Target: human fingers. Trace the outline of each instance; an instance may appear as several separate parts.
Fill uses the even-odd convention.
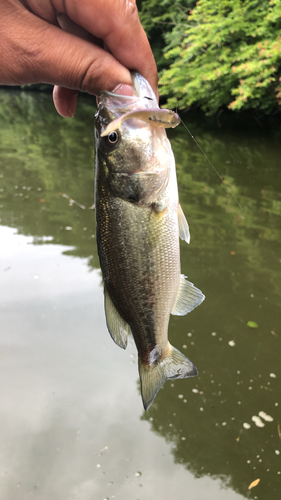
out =
[[[55,107],[58,112],[61,116],[68,117],[73,117],[75,113],[77,101],[78,93],[76,90],[62,87],[55,85],[53,91],[53,99]],[[86,40],[99,46],[102,46],[102,41],[98,39],[88,32],[83,28],[72,21],[67,14],[58,14],[56,18],[59,25],[63,30]]]
[[[63,31],[58,27],[47,23],[27,10],[20,2],[8,1],[4,3],[0,18],[1,44],[0,48],[1,66],[1,83],[12,84],[37,83],[41,82],[55,84],[75,90],[85,90],[96,95],[102,89],[112,90],[121,82],[131,85],[131,79],[130,72],[111,55],[100,47],[86,40]]]
[[[55,86],[53,92],[53,96],[54,104],[59,114],[65,117],[74,116],[76,108],[77,100],[77,91],[63,87]],[[99,39],[95,37],[88,32],[83,28],[75,23],[65,14],[59,14],[57,17],[58,22],[62,29],[70,33],[78,36],[82,38],[98,45],[102,46],[103,42]],[[133,88],[128,85],[121,84],[117,86],[118,87],[112,90],[116,91],[118,88],[118,93],[124,95],[133,95]]]
[[[78,25],[84,28],[85,30],[104,42],[113,56],[126,68],[140,72],[150,83],[156,94],[157,92],[157,69],[150,45],[140,21],[135,0],[78,0],[67,0],[52,0],[52,3],[58,12],[65,13]]]

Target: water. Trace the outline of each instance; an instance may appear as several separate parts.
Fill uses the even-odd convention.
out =
[[[1,471],[0,494],[4,500],[46,499],[89,500],[118,498],[125,500],[187,500],[236,500],[245,498],[278,500],[280,494],[281,468],[281,366],[280,361],[281,339],[280,316],[281,294],[281,202],[280,129],[264,129],[255,125],[215,127],[197,120],[185,121],[225,181],[224,186],[182,126],[172,132],[170,136],[177,161],[180,199],[190,225],[191,245],[181,244],[182,270],[206,295],[205,303],[185,317],[171,317],[169,335],[170,342],[189,356],[201,372],[197,378],[167,382],[148,412],[143,411],[140,397],[135,346],[131,338],[125,352],[112,342],[105,325],[101,279],[96,248],[93,203],[93,123],[94,101],[80,99],[76,119],[66,120],[56,114],[49,95],[2,91],[0,95],[0,333],[1,359],[0,400]],[[259,477],[261,482],[250,491],[247,486]],[[272,417],[272,422],[258,416],[261,411]],[[256,321],[258,328],[247,327],[248,321]],[[243,209],[233,200],[230,190]]]

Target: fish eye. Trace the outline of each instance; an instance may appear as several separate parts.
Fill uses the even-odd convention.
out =
[[[107,135],[106,140],[108,146],[113,146],[118,143],[119,137],[119,136],[117,132],[115,130]]]
[[[109,133],[105,136],[101,138],[102,140],[101,144],[105,151],[110,154],[112,152],[117,148],[120,142],[121,137],[121,133],[117,130]]]

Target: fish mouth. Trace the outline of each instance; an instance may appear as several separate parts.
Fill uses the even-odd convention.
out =
[[[101,138],[118,129],[121,124],[125,121],[135,119],[145,122],[154,128],[158,127],[165,128],[174,128],[181,122],[180,118],[176,113],[171,110],[159,108],[156,96],[150,85],[145,78],[136,72],[131,72],[133,84],[133,95],[125,95],[107,91],[102,91],[99,95],[99,105],[98,110],[102,110],[107,116],[107,124],[105,119],[101,128]]]
[[[102,91],[100,95],[101,100],[101,104],[105,106],[112,114],[111,120],[108,120],[107,126],[102,130],[101,137],[105,136],[118,129],[123,121],[131,119],[138,119],[145,122],[154,127],[175,128],[181,121],[178,115],[171,110],[163,109],[159,108],[155,94],[147,80],[136,72],[131,72],[133,84],[133,89],[134,95],[125,95],[107,91]]]
[[[99,100],[101,100],[105,97],[112,98],[112,99],[116,98],[122,102],[123,104],[127,102],[130,104],[140,99],[145,99],[149,101],[154,101],[157,107],[158,107],[157,99],[153,90],[150,85],[144,77],[137,72],[131,72],[133,84],[133,95],[128,95],[118,94],[118,89],[120,86],[116,87],[116,91],[111,92],[103,90],[99,94]]]

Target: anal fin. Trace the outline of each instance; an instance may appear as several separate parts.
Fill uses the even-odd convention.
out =
[[[127,346],[127,341],[128,335],[131,331],[130,326],[123,319],[120,315],[115,306],[107,290],[106,285],[104,288],[104,300],[106,319],[107,327],[112,338],[117,345],[125,350]]]
[[[190,282],[186,278],[182,273],[180,280],[180,284],[177,299],[171,314],[175,315],[182,316],[186,314],[202,303],[205,298],[204,294]]]
[[[180,239],[181,239],[185,241],[189,244],[190,242],[190,235],[189,226],[187,221],[180,204],[178,204],[178,217],[179,235]]]

